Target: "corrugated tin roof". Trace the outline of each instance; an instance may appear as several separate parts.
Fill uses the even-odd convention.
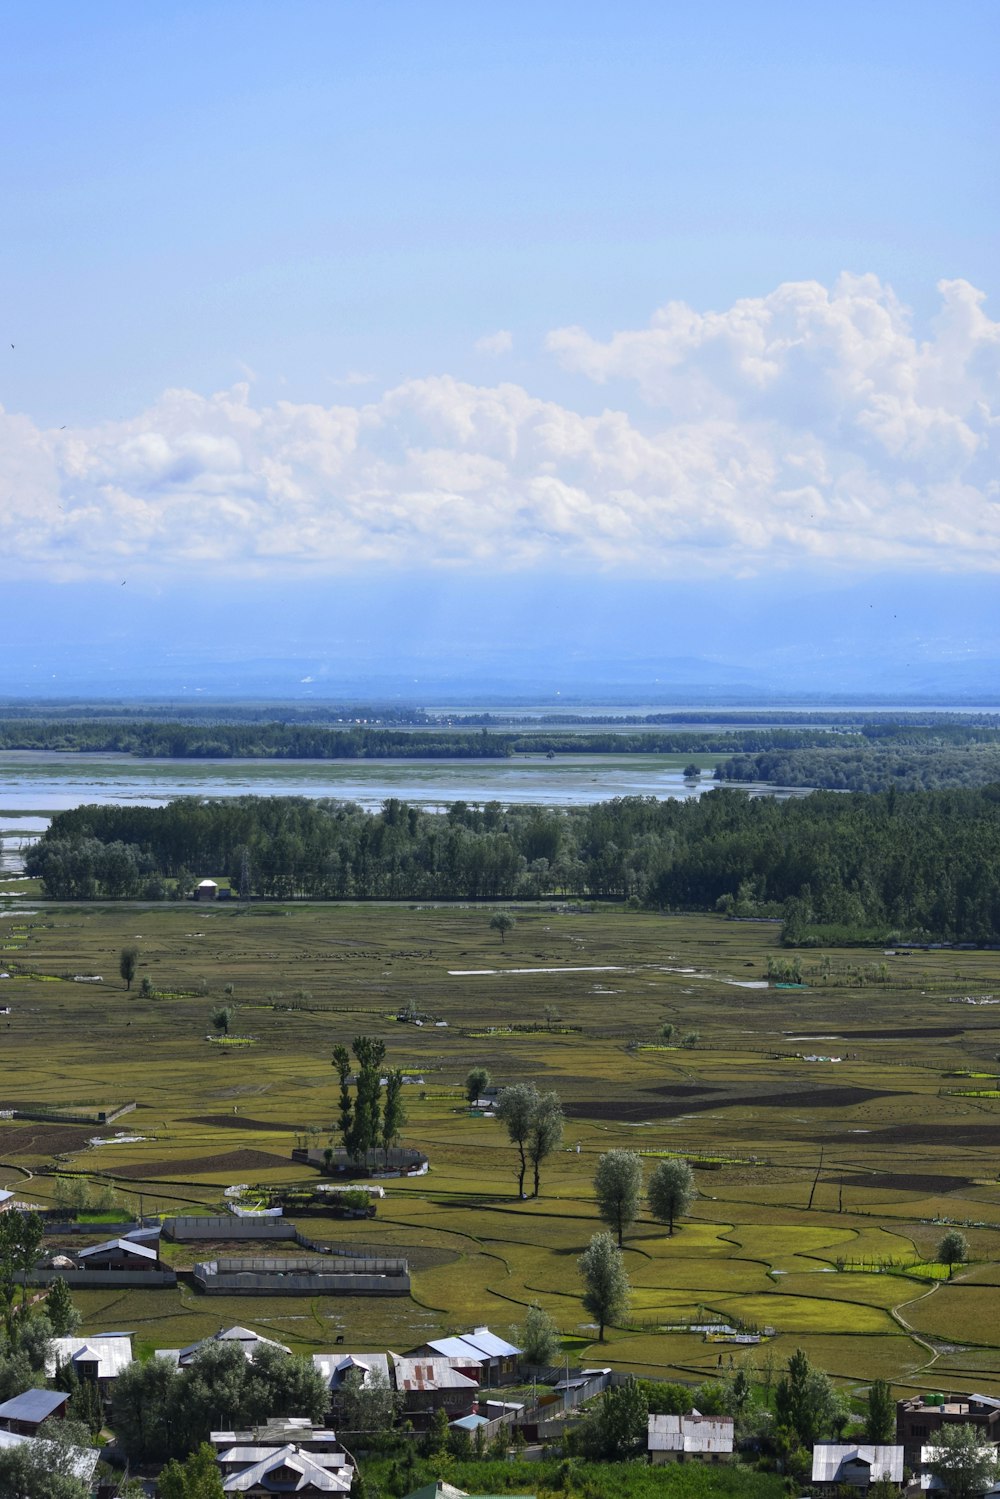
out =
[[[120,1239],[113,1239],[78,1251],[77,1256],[78,1260],[100,1253],[108,1252],[118,1249],[144,1259],[155,1261],[158,1257],[156,1249],[135,1241]]]
[[[63,1392],[40,1389],[30,1389],[0,1404],[0,1420],[10,1419],[31,1422],[40,1422],[46,1419],[69,1400],[69,1395]]]
[[[49,1377],[54,1375],[58,1364],[70,1361],[76,1363],[97,1361],[97,1378],[102,1379],[114,1378],[133,1361],[131,1334],[119,1334],[97,1335],[85,1339],[77,1337],[56,1337],[51,1340],[51,1353],[46,1362],[46,1372]]]
[[[886,1477],[894,1483],[902,1483],[904,1450],[902,1445],[888,1444],[883,1445],[828,1443],[817,1443],[813,1449],[812,1482],[833,1483],[847,1482],[846,1470],[867,1467],[873,1482]]]
[[[405,1357],[392,1354],[396,1387],[400,1391],[427,1391],[446,1388],[478,1390],[479,1382],[461,1373],[450,1358]]]
[[[481,1350],[492,1358],[506,1358],[518,1356],[522,1350],[491,1332],[488,1326],[481,1326],[473,1329],[471,1333],[461,1335],[464,1341]]]
[[[648,1417],[647,1447],[649,1451],[674,1451],[688,1453],[724,1454],[732,1453],[734,1424],[732,1417],[706,1417],[698,1415],[684,1416],[664,1414],[655,1414]]]
[[[321,1492],[349,1493],[353,1479],[353,1467],[345,1467],[333,1470],[324,1467],[311,1456],[290,1445],[280,1448],[270,1449],[266,1457],[242,1470],[222,1478],[224,1493],[238,1493],[249,1489],[260,1483],[273,1471],[285,1467],[301,1476],[296,1488],[310,1487]],[[282,1492],[289,1492],[283,1485]]]

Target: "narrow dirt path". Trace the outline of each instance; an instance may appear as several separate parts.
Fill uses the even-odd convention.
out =
[[[902,1314],[902,1308],[916,1304],[934,1294],[944,1282],[935,1280],[928,1290],[916,1296],[899,1303],[890,1308],[890,1314],[911,1339],[925,1349],[931,1356],[924,1364],[917,1367],[911,1372],[918,1373],[930,1367],[940,1356],[940,1352],[919,1333],[912,1326]]]

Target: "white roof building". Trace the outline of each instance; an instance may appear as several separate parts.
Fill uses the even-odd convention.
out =
[[[77,1367],[96,1365],[96,1375],[99,1380],[115,1379],[133,1360],[131,1333],[119,1333],[95,1335],[87,1338],[73,1337],[56,1337],[51,1340],[51,1352],[46,1361],[46,1376],[53,1377],[59,1364],[72,1364]]]
[[[385,1386],[391,1388],[392,1384],[387,1354],[382,1353],[360,1354],[342,1353],[312,1354],[312,1362],[326,1382],[331,1393],[336,1393],[351,1375],[358,1377],[362,1388],[369,1384],[373,1374],[380,1373],[383,1377]]]
[[[652,1414],[648,1418],[647,1450],[652,1455],[656,1453],[717,1456],[733,1453],[734,1418],[704,1416],[693,1410],[690,1415]]]
[[[264,1337],[245,1327],[237,1325],[230,1328],[220,1330],[217,1334],[181,1349],[155,1349],[155,1356],[169,1359],[178,1367],[184,1367],[192,1361],[203,1348],[214,1342],[229,1342],[238,1344],[242,1349],[247,1359],[251,1358],[257,1347],[270,1346],[286,1354],[290,1354],[290,1349],[274,1340]]]
[[[812,1482],[819,1484],[846,1484],[865,1489],[871,1483],[886,1480],[901,1485],[903,1481],[904,1449],[901,1444],[870,1444],[816,1443],[813,1450]]]

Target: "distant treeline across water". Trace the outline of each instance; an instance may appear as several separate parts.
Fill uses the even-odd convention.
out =
[[[822,792],[785,802],[724,789],[687,802],[634,797],[567,809],[455,804],[444,814],[424,811],[393,798],[375,815],[349,804],[294,797],[179,798],[165,807],[87,806],[59,814],[25,861],[51,898],[163,898],[187,893],[201,875],[227,876],[236,892],[279,899],[539,899],[547,897],[612,898],[670,910],[720,910],[739,916],[781,916],[788,943],[912,940],[994,942],[1000,932],[1000,784],[977,790],[842,795]]]
[[[141,759],[374,761],[392,759],[508,759],[520,755],[712,755],[724,758],[715,773],[720,780],[853,791],[910,790],[985,785],[1000,780],[1000,728],[995,717],[931,716],[924,722],[873,716],[846,728],[810,726],[672,727],[578,729],[548,725],[521,731],[484,724],[479,727],[332,726],[327,723],[179,721],[142,719],[0,719],[0,751],[112,753]]]

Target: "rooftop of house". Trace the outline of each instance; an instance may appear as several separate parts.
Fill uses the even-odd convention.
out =
[[[286,1354],[290,1354],[290,1349],[274,1340],[264,1337],[245,1327],[237,1325],[226,1329],[222,1329],[216,1334],[180,1349],[156,1349],[154,1355],[171,1360],[176,1365],[186,1365],[204,1348],[215,1342],[234,1343],[242,1347],[247,1359],[251,1358],[256,1348],[262,1346],[270,1346]]]
[[[65,1392],[40,1389],[30,1389],[0,1404],[0,1421],[15,1420],[30,1423],[41,1423],[68,1402],[70,1396]]]
[[[367,1353],[361,1354],[337,1352],[311,1355],[314,1366],[326,1381],[332,1392],[338,1390],[351,1375],[358,1375],[363,1386],[370,1381],[373,1374],[381,1374],[388,1386],[390,1379],[388,1358],[385,1353]]]
[[[75,1365],[96,1363],[98,1380],[116,1378],[133,1360],[131,1333],[96,1334],[87,1338],[73,1337],[56,1337],[51,1340],[51,1352],[46,1361],[46,1373],[50,1378],[54,1375],[59,1364],[71,1363]]]
[[[82,1260],[88,1257],[113,1251],[117,1249],[154,1263],[158,1257],[157,1250],[151,1246],[140,1243],[134,1240],[119,1239],[109,1240],[77,1251],[77,1259]]]
[[[393,1364],[397,1391],[426,1391],[448,1388],[474,1391],[479,1389],[478,1381],[462,1373],[453,1360],[446,1357],[405,1357],[390,1353]],[[468,1359],[457,1361],[467,1366]]]
[[[71,1447],[69,1451],[73,1475],[85,1483],[89,1485],[101,1454],[97,1448],[85,1448]],[[0,1450],[26,1444],[30,1446],[40,1443],[44,1451],[46,1444],[44,1440],[36,1437],[0,1430]]]
[[[687,1453],[709,1453],[724,1454],[733,1452],[734,1423],[732,1417],[710,1417],[693,1410],[690,1415],[653,1414],[648,1417],[647,1447],[649,1451],[675,1451]]]
[[[817,1483],[835,1483],[848,1482],[850,1471],[868,1468],[872,1482],[886,1479],[899,1485],[903,1482],[904,1450],[901,1444],[865,1444],[817,1443],[813,1449],[812,1482]]]
[[[349,1493],[354,1475],[353,1467],[346,1465],[327,1467],[316,1456],[301,1451],[292,1444],[266,1450],[266,1455],[246,1467],[223,1477],[223,1492],[238,1493],[257,1487],[270,1487],[268,1480],[273,1479],[275,1493],[288,1493],[302,1490],[326,1493]],[[293,1490],[283,1478],[285,1471],[297,1476]]]

